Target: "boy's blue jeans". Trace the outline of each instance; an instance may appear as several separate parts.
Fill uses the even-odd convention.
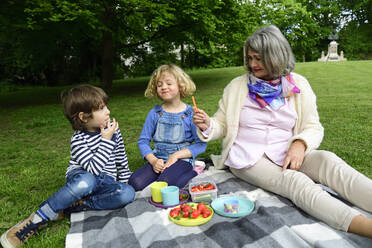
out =
[[[114,209],[122,207],[134,200],[135,192],[133,188],[128,184],[116,181],[111,177],[104,173],[101,173],[98,177],[82,169],[73,169],[67,176],[65,185],[52,196],[40,205],[40,209],[46,216],[50,220],[55,220],[58,216],[59,211],[66,209],[73,203],[85,197],[83,204],[87,206],[87,209],[97,210]]]

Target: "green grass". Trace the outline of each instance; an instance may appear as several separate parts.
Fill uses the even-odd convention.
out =
[[[0,232],[3,233],[8,228],[34,211],[42,201],[48,198],[64,184],[64,177],[69,158],[69,141],[73,131],[62,113],[58,98],[62,87],[58,88],[39,87],[33,88],[15,88],[10,92],[0,91]],[[317,96],[320,119],[325,129],[325,137],[320,148],[334,152],[358,170],[372,178],[372,153],[370,144],[372,143],[372,61],[350,61],[334,63],[298,63],[295,71],[307,77]],[[111,91],[109,107],[112,114],[119,122],[123,135],[131,169],[135,170],[144,164],[138,151],[136,141],[140,133],[145,118],[148,112],[158,101],[144,98],[143,94],[149,77],[116,81]],[[225,87],[231,79],[244,73],[243,67],[189,71],[197,85],[196,100],[199,107],[212,115],[217,109],[219,100]],[[69,220],[65,219],[54,223],[40,233],[40,237],[31,239],[24,247],[64,247],[65,237],[69,228]],[[220,152],[220,140],[208,144],[207,151],[200,156],[206,157]],[[184,101],[191,105],[191,98]]]

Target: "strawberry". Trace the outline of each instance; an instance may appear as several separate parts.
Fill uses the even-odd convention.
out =
[[[197,192],[201,190],[196,186],[193,186],[195,187],[192,187],[191,192]]]
[[[200,210],[194,209],[193,210],[191,214],[191,218],[195,219],[201,214]]]
[[[180,208],[175,208],[170,211],[170,215],[171,217],[175,217],[179,215],[181,210]]]
[[[201,210],[201,213],[203,213],[205,209],[206,210],[207,209],[206,205],[203,203],[198,203],[197,208],[200,212]]]
[[[192,208],[190,205],[184,204],[184,209],[183,207],[182,211],[186,211],[189,212]]]
[[[189,217],[190,213],[189,211],[182,211],[183,218],[184,217],[186,218]]]
[[[202,214],[203,218],[206,218],[210,216],[211,214],[210,210],[206,208],[203,212]]]
[[[200,184],[196,187],[201,191],[205,190],[204,189],[204,185],[202,184]]]
[[[180,202],[181,201],[186,200],[188,195],[186,194],[180,194],[179,197]]]
[[[207,190],[211,190],[215,189],[214,185],[209,183],[210,184],[205,185],[205,188],[203,189]]]

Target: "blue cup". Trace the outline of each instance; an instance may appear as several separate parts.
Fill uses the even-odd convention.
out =
[[[168,186],[161,189],[161,190],[163,205],[166,206],[175,205],[179,204],[179,188],[176,186]]]

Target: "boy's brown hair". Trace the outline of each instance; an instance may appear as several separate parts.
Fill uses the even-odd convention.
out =
[[[84,113],[84,118],[88,119],[92,118],[92,112],[99,109],[102,105],[106,105],[109,99],[106,93],[100,88],[90,85],[80,85],[65,91],[61,93],[61,99],[63,107],[63,111],[66,118],[70,121],[73,130],[86,130],[86,126],[84,122],[79,118],[79,113],[82,112]]]

